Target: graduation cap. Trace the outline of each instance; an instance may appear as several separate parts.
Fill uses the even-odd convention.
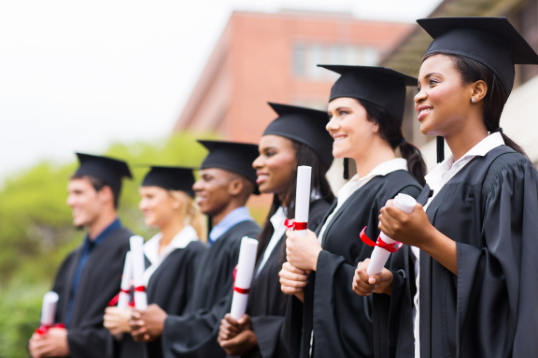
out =
[[[441,17],[439,18],[420,19],[416,21],[434,39],[428,48],[425,55],[436,53],[442,53],[462,56],[476,61],[488,67],[499,78],[509,95],[514,85],[515,71],[514,64],[538,64],[538,55],[505,17]],[[437,137],[437,161],[441,163],[444,159],[444,141],[443,137]]]
[[[201,164],[201,169],[214,168],[218,168],[239,174],[243,176],[254,183],[255,187],[255,194],[259,194],[256,182],[257,177],[256,172],[252,165],[254,161],[259,155],[258,149],[258,145],[245,143],[207,140],[199,140],[197,141],[210,151]]]
[[[382,107],[391,113],[402,122],[405,105],[406,91],[406,86],[417,86],[417,79],[415,78],[385,67],[365,66],[322,65],[317,65],[342,75],[332,87],[329,101],[343,97],[353,98],[370,102]]]
[[[333,162],[332,147],[334,140],[326,130],[326,126],[329,120],[327,112],[313,109],[269,102],[268,103],[279,116],[268,125],[263,135],[278,135],[295,141],[303,144],[309,147],[316,153],[327,171]]]
[[[79,167],[74,174],[76,176],[90,176],[103,181],[106,184],[119,190],[121,189],[122,181],[123,176],[132,179],[132,175],[126,162],[116,159],[102,156],[98,156],[82,153],[76,153],[77,156],[80,163]]]
[[[434,39],[426,51],[426,55],[433,53],[443,53],[463,56],[472,59],[485,65],[496,75],[500,78],[508,94],[510,93],[513,87],[515,75],[514,64],[538,64],[538,55],[505,17],[442,17],[421,19],[416,21]]]
[[[144,186],[157,186],[167,190],[177,190],[182,191],[191,197],[194,197],[193,185],[195,180],[192,168],[165,166],[151,166],[151,168],[144,178],[141,185]]]

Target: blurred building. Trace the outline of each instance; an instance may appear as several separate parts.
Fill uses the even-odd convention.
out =
[[[284,10],[278,13],[234,12],[220,38],[175,126],[174,131],[190,130],[201,132],[215,132],[224,138],[236,141],[257,142],[269,122],[275,118],[275,114],[266,102],[270,101],[280,103],[300,105],[325,110],[332,84],[338,76],[315,65],[323,64],[375,65],[411,31],[414,25],[408,24],[358,20],[347,13],[332,13]],[[334,190],[342,184],[340,161],[336,161],[330,175]]]
[[[538,65],[516,65],[516,78],[514,88],[505,107],[501,120],[501,125],[505,133],[523,147],[535,165],[538,163],[538,116]],[[534,49],[538,51],[538,0],[445,0],[427,17],[474,16],[506,16]],[[381,61],[381,65],[386,66],[413,76],[418,76],[421,60],[432,39],[423,29],[416,25],[410,33]],[[417,115],[414,110],[413,97],[417,89],[409,89],[408,102],[404,122],[406,138],[420,145],[427,162],[429,171],[435,166],[436,152],[434,137],[426,137],[420,133]],[[448,146],[445,151],[449,153]]]

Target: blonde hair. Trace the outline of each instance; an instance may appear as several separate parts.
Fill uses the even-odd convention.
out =
[[[206,222],[205,218],[200,209],[193,199],[182,191],[168,190],[169,195],[175,198],[181,202],[180,212],[180,216],[184,218],[184,225],[188,225],[192,226],[195,230],[198,236],[202,241],[206,242]]]

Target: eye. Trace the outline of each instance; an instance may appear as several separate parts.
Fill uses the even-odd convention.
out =
[[[276,154],[277,154],[276,152],[272,150],[268,150],[268,152],[267,150],[265,154],[267,157],[271,157],[275,155]]]
[[[347,115],[350,113],[346,110],[342,110],[339,112],[341,116],[343,115]]]
[[[429,82],[430,86],[436,84],[440,82],[435,79],[430,79]]]

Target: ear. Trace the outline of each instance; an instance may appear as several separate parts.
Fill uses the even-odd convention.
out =
[[[174,210],[178,210],[181,207],[183,199],[183,192],[179,191],[178,190],[177,195],[170,195],[172,202],[172,207]]]
[[[239,195],[243,190],[244,186],[243,180],[239,178],[237,178],[232,180],[229,184],[228,188],[228,192],[230,196],[235,197]]]
[[[486,95],[488,90],[487,84],[482,80],[480,80],[472,84],[471,91],[471,97],[475,99],[473,103],[477,103],[481,101]]]
[[[114,198],[112,190],[109,185],[105,185],[98,193],[98,195],[103,202],[107,203],[109,202],[113,204],[114,200]]]

